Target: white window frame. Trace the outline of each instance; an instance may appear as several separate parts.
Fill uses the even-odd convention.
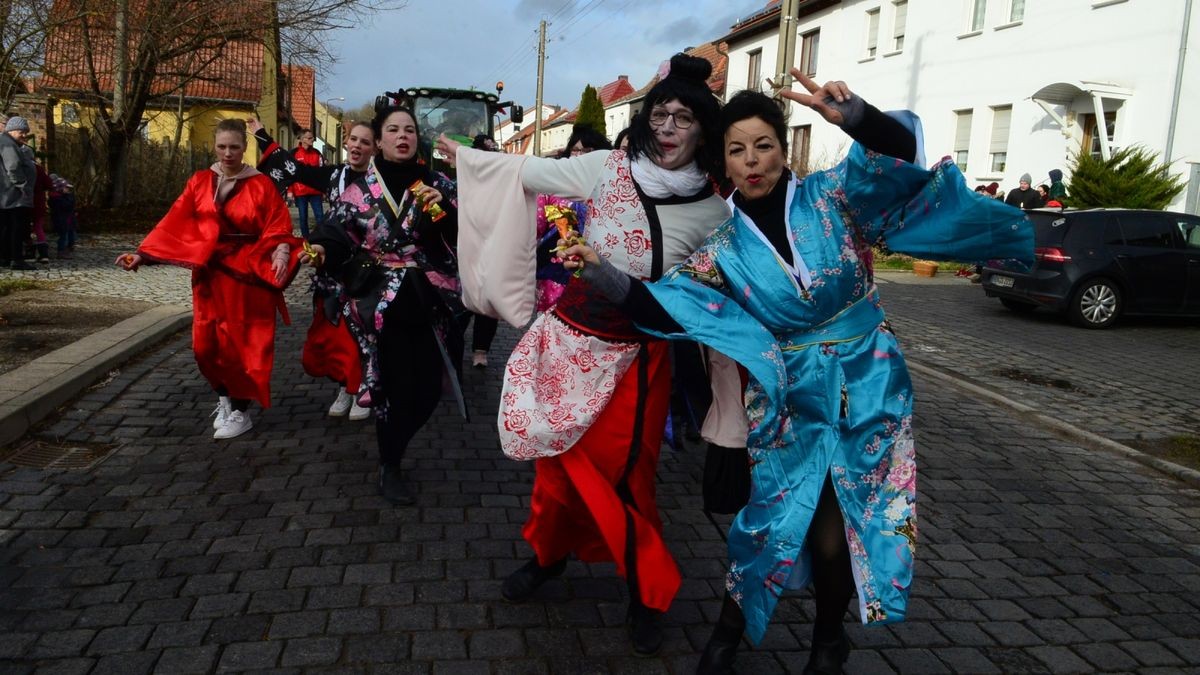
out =
[[[982,31],[986,23],[987,5],[987,0],[969,0],[969,10],[967,18],[967,30],[972,33]]]
[[[1023,22],[1025,14],[1026,4],[1026,0],[1009,0],[1009,3],[1007,13],[1007,24],[1017,24]],[[1016,16],[1016,12],[1019,7],[1020,14]]]
[[[907,26],[907,22],[908,0],[893,0],[893,24],[891,48],[893,53],[897,53],[903,51]]]
[[[880,22],[880,8],[878,7],[866,11],[865,38],[864,59],[874,59],[878,54],[878,41]]]
[[[747,54],[748,59],[747,68],[747,82],[746,89],[757,92],[761,91],[762,71],[762,48],[749,51]]]
[[[807,76],[811,77],[815,76],[819,63],[820,35],[821,29],[817,28],[802,34],[800,37],[800,42],[801,54],[798,66]]]
[[[1002,174],[1007,168],[1007,154],[1011,132],[1012,114],[1012,104],[991,106],[992,116],[992,124],[989,148],[989,170],[991,174]]]
[[[955,117],[955,135],[953,147],[955,163],[963,173],[966,173],[969,159],[969,152],[970,140],[973,123],[973,109],[963,109],[954,111]]]

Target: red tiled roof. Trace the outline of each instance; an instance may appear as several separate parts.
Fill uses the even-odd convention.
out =
[[[291,119],[302,128],[315,129],[314,110],[315,78],[315,72],[312,67],[303,65],[286,65],[285,70],[288,80],[289,93],[288,100],[290,104]]]
[[[605,85],[598,90],[598,94],[602,107],[606,107],[612,102],[625,96],[633,92],[635,88],[629,83],[627,76],[619,74],[618,79]]]
[[[170,59],[160,66],[151,87],[151,96],[179,93],[179,81],[191,78],[183,89],[184,97],[256,103],[262,98],[264,46],[260,40],[236,40],[221,46],[211,43]],[[92,91],[82,24],[78,22],[62,23],[51,32],[47,39],[41,88],[53,91]],[[115,43],[111,16],[92,14],[89,35],[99,88],[102,93],[111,92],[113,87],[113,54]],[[52,11],[68,11],[72,0],[59,0]],[[130,14],[140,11],[138,2],[133,2]],[[139,25],[136,15],[130,25]]]

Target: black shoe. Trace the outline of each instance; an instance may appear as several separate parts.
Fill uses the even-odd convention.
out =
[[[565,570],[567,562],[565,558],[547,567],[540,566],[536,554],[531,560],[508,576],[503,583],[501,589],[502,597],[509,602],[522,603],[529,599],[536,590],[548,580],[561,575]]]
[[[397,505],[411,505],[415,503],[415,499],[403,477],[398,464],[382,464],[380,470],[380,494],[391,503]]]
[[[835,639],[827,641],[814,640],[809,660],[803,671],[803,675],[838,675],[842,672],[842,666],[848,658],[850,651],[850,645],[843,629]]]
[[[34,270],[37,268],[35,266],[31,265],[24,260],[18,261],[13,261],[11,265],[12,270]]]
[[[696,671],[697,675],[735,675],[733,666],[737,650],[741,642],[740,633],[734,640],[714,632],[705,647]]]
[[[664,638],[660,622],[661,612],[645,607],[639,600],[633,599],[630,604],[628,617],[629,633],[634,652],[637,656],[652,656],[658,653],[662,646]]]

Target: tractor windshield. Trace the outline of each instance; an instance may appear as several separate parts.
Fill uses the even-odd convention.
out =
[[[475,136],[488,131],[488,106],[485,100],[442,97],[438,96],[417,96],[414,100],[414,107],[423,142],[431,144],[442,132],[464,144],[470,145]]]

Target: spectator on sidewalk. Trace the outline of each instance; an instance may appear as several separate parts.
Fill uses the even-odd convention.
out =
[[[1042,205],[1042,201],[1039,196],[1037,191],[1030,187],[1032,179],[1029,173],[1024,173],[1019,180],[1019,188],[1010,191],[1004,200],[1006,204],[1024,209],[1038,208]]]
[[[300,182],[294,182],[289,188],[294,198],[299,218],[299,226],[302,237],[307,238],[309,234],[308,219],[308,209],[311,208],[314,220],[314,229],[323,219],[323,192]],[[315,139],[313,132],[309,129],[303,129],[300,133],[297,147],[293,153],[296,161],[308,166],[319,167],[324,164],[323,155],[312,147]]]
[[[1052,169],[1047,173],[1051,181],[1049,188],[1048,200],[1054,200],[1063,204],[1067,198],[1067,189],[1063,181],[1063,172],[1058,169]]]
[[[51,184],[48,201],[52,226],[57,235],[56,251],[58,259],[72,259],[77,235],[76,199],[73,185],[64,178],[56,174],[50,174]]]
[[[27,184],[32,198],[32,180],[25,172],[21,150],[24,137],[29,130],[28,122],[23,117],[15,116],[7,119],[4,128],[4,133],[0,135],[0,205],[0,266],[10,266],[14,270],[29,270],[34,268],[24,260],[24,245],[28,237],[21,211]]]
[[[50,177],[41,163],[35,162],[35,175],[34,198],[32,210],[32,231],[34,238],[35,257],[39,264],[48,264],[50,260],[46,229],[46,224],[48,212],[48,197],[51,186]]]

